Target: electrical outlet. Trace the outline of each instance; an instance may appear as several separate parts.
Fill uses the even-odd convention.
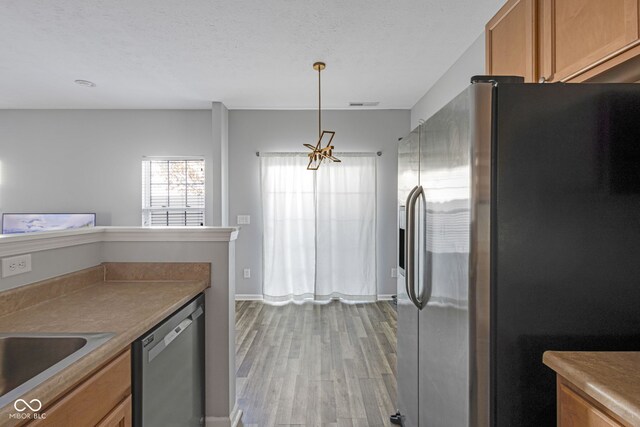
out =
[[[246,225],[250,224],[250,215],[237,215],[237,224],[240,225]]]
[[[245,268],[243,271],[243,276],[246,280],[247,279],[251,277],[251,270],[249,268]]]
[[[29,272],[32,270],[31,261],[31,254],[26,254],[8,258],[2,258],[2,277],[4,278],[20,274]]]
[[[391,268],[391,277],[393,278],[397,278],[397,268]]]

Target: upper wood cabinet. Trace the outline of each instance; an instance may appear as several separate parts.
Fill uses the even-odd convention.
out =
[[[486,26],[486,73],[492,75],[516,75],[525,77],[525,81],[530,82],[537,81],[537,69],[536,54],[537,48],[536,25],[537,17],[535,0],[509,0],[489,22]]]
[[[542,37],[540,50],[541,76],[549,81],[564,81],[572,78],[625,49],[638,40],[638,0],[540,0],[540,33]]]
[[[565,81],[578,82],[591,80],[640,54],[639,13],[639,0],[508,0],[506,4],[486,26],[487,54],[487,74],[512,74],[524,76],[526,81]],[[609,81],[621,81],[614,78]]]

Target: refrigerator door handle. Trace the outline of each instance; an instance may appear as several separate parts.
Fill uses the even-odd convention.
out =
[[[408,298],[413,302],[410,291],[414,273],[413,260],[414,260],[413,255],[414,244],[413,237],[413,209],[411,209],[411,203],[414,193],[419,188],[416,185],[409,193],[405,205],[405,236],[406,234],[404,251],[405,255],[405,288]]]
[[[422,297],[418,297],[414,290],[414,295],[416,295],[416,305],[420,310],[424,308],[430,300],[432,295],[432,277],[430,269],[431,265],[431,256],[429,252],[428,244],[429,240],[428,223],[429,216],[428,212],[426,198],[423,190],[422,192],[424,203],[424,248],[423,273],[425,288],[424,288]]]
[[[406,241],[407,241],[409,252],[405,251],[408,260],[411,260],[406,274],[407,280],[407,293],[411,301],[418,309],[422,309],[423,306],[416,293],[415,288],[415,270],[414,266],[415,256],[415,211],[416,203],[419,197],[424,194],[423,186],[416,186],[409,196],[406,210],[407,214],[407,226],[408,232]]]

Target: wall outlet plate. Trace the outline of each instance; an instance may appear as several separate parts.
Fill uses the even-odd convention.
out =
[[[243,271],[243,276],[246,280],[247,279],[251,277],[251,270],[249,268],[245,268]]]
[[[21,255],[2,259],[2,277],[4,278],[20,274],[29,272],[32,270],[31,259],[31,254],[24,254],[26,255]]]
[[[393,278],[397,278],[397,268],[391,268],[391,277]]]
[[[250,224],[250,215],[238,215],[237,218],[237,225],[246,225]]]

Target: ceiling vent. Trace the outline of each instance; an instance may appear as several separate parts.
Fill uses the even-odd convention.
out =
[[[374,107],[379,105],[379,102],[350,102],[349,105],[351,107]]]

